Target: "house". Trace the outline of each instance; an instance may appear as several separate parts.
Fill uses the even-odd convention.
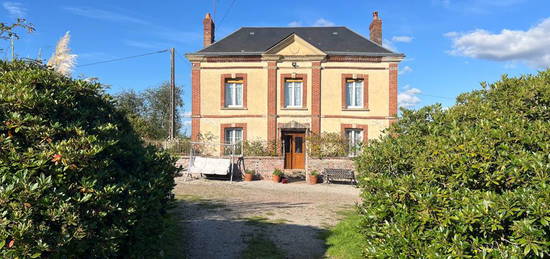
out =
[[[305,135],[326,132],[340,132],[346,136],[352,146],[376,137],[396,119],[397,109],[398,64],[405,56],[382,47],[382,21],[375,11],[370,27],[370,40],[345,27],[243,27],[219,41],[215,41],[215,25],[209,13],[204,19],[204,49],[185,55],[192,64],[192,139],[197,140],[200,134],[211,133],[222,142],[233,143],[244,140],[284,141],[284,146],[281,151],[285,154],[285,168],[304,168]]]

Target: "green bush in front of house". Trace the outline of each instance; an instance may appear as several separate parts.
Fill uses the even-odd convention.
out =
[[[550,257],[550,69],[535,76],[524,76],[517,78],[504,77],[499,81],[490,85],[483,84],[483,89],[459,95],[456,106],[444,110],[440,105],[427,106],[417,111],[403,111],[402,119],[393,125],[386,136],[366,147],[357,162],[363,201],[360,207],[361,221],[361,232],[364,236],[364,255],[368,257],[493,257]]]
[[[170,193],[173,187],[175,170],[172,159],[168,154],[150,146],[145,147],[123,114],[114,107],[111,98],[105,94],[99,83],[73,79],[60,75],[38,63],[18,61],[12,62],[0,61],[0,258],[52,257],[57,258],[153,258],[163,256],[160,250],[169,220],[167,210],[171,204]]]

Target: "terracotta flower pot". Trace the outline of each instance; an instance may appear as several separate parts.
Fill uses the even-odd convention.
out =
[[[313,176],[315,175],[309,175],[309,184],[316,184],[318,180],[318,176],[317,175]]]
[[[273,175],[272,178],[273,182],[277,182],[276,183],[280,182],[281,178],[281,176],[277,175]]]
[[[253,181],[254,175],[252,174],[244,174],[244,180],[247,181]]]

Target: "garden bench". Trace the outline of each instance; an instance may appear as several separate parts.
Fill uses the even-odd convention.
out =
[[[346,169],[342,169],[326,168],[323,173],[323,178],[324,183],[329,183],[332,181],[338,180],[336,181],[348,180],[353,184],[357,184],[357,182],[355,178],[355,175],[353,170]]]

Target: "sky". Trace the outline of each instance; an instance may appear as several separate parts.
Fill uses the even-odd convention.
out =
[[[202,49],[202,20],[207,12],[212,13],[216,28],[216,40],[221,39],[240,28],[250,26],[345,26],[367,37],[373,11],[378,11],[383,23],[383,45],[407,56],[400,64],[399,83],[399,106],[415,109],[438,102],[447,107],[453,105],[458,94],[480,88],[480,82],[494,82],[504,74],[511,76],[533,74],[550,66],[550,0],[403,0],[381,1],[353,0],[338,1],[320,0],[282,0],[274,1],[240,0],[150,1],[128,0],[109,1],[45,0],[0,1],[0,22],[9,23],[22,16],[34,25],[36,31],[30,34],[22,32],[21,39],[15,41],[15,53],[20,58],[50,58],[56,43],[68,30],[71,36],[70,47],[77,56],[77,65],[72,74],[76,77],[95,77],[108,86],[107,92],[113,94],[132,89],[138,91],[158,85],[170,78],[170,60],[168,52],[159,53],[107,63],[93,63],[154,52],[172,47],[176,49],[176,83],[183,86],[185,107],[183,113],[188,114],[191,108],[191,75],[190,64],[183,55]],[[0,58],[10,58],[9,42],[0,40]],[[186,128],[189,133],[189,120],[185,119]]]

